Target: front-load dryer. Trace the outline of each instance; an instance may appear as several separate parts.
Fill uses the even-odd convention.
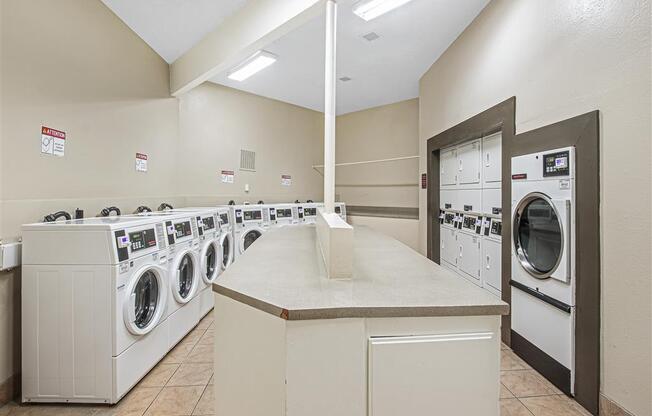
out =
[[[266,232],[269,227],[269,207],[262,205],[237,205],[231,207],[233,213],[234,223],[234,238],[236,246],[236,260],[259,238]]]
[[[124,217],[89,218],[22,226],[23,246],[22,292],[22,402],[117,403],[169,350],[168,340],[169,326],[164,314],[168,301],[167,243],[164,228],[158,218]]]
[[[512,263],[511,271],[512,315],[512,346],[518,355],[537,355],[529,360],[541,372],[566,394],[574,394],[575,350],[575,147],[567,147],[512,158],[512,232],[511,241]]]

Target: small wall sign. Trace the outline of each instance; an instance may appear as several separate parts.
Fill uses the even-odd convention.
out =
[[[291,186],[292,180],[291,175],[281,175],[281,185],[284,186]]]
[[[136,153],[135,166],[136,171],[141,172],[147,172],[148,168],[148,156],[145,154],[140,153]]]
[[[421,176],[421,189],[427,189],[427,173],[422,173]]]
[[[66,133],[62,131],[54,129],[45,126],[41,126],[41,151],[42,153],[61,157],[64,156],[65,149],[65,145]]]
[[[221,179],[222,183],[228,183],[233,184],[234,182],[234,171],[230,170],[222,170],[221,173]]]

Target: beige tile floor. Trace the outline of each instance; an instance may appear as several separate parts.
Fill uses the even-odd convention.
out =
[[[21,405],[12,403],[0,408],[0,416],[170,416],[213,415],[213,391],[212,387],[213,365],[213,316],[211,312],[124,398],[116,406],[54,405]],[[503,345],[501,352],[501,416],[591,416],[575,402],[567,397]]]

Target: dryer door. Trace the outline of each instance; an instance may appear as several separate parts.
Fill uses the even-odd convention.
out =
[[[158,267],[150,266],[142,269],[135,274],[128,286],[128,296],[124,305],[123,316],[126,326],[131,333],[138,335],[144,335],[151,331],[158,323],[165,307],[166,295],[166,288],[164,275],[164,271]]]
[[[544,194],[533,192],[524,197],[519,203],[514,211],[513,226],[513,243],[516,256],[521,266],[532,276],[538,279],[545,279],[552,278],[564,282],[569,282],[569,248],[570,232],[568,223],[569,215],[569,201],[553,201]]]

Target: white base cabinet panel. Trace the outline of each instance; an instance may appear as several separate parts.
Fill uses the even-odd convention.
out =
[[[216,414],[246,416],[351,416],[418,415],[499,416],[500,368],[500,316],[416,317],[392,318],[357,318],[302,321],[286,321],[221,295],[215,295],[215,318],[214,381]]]

